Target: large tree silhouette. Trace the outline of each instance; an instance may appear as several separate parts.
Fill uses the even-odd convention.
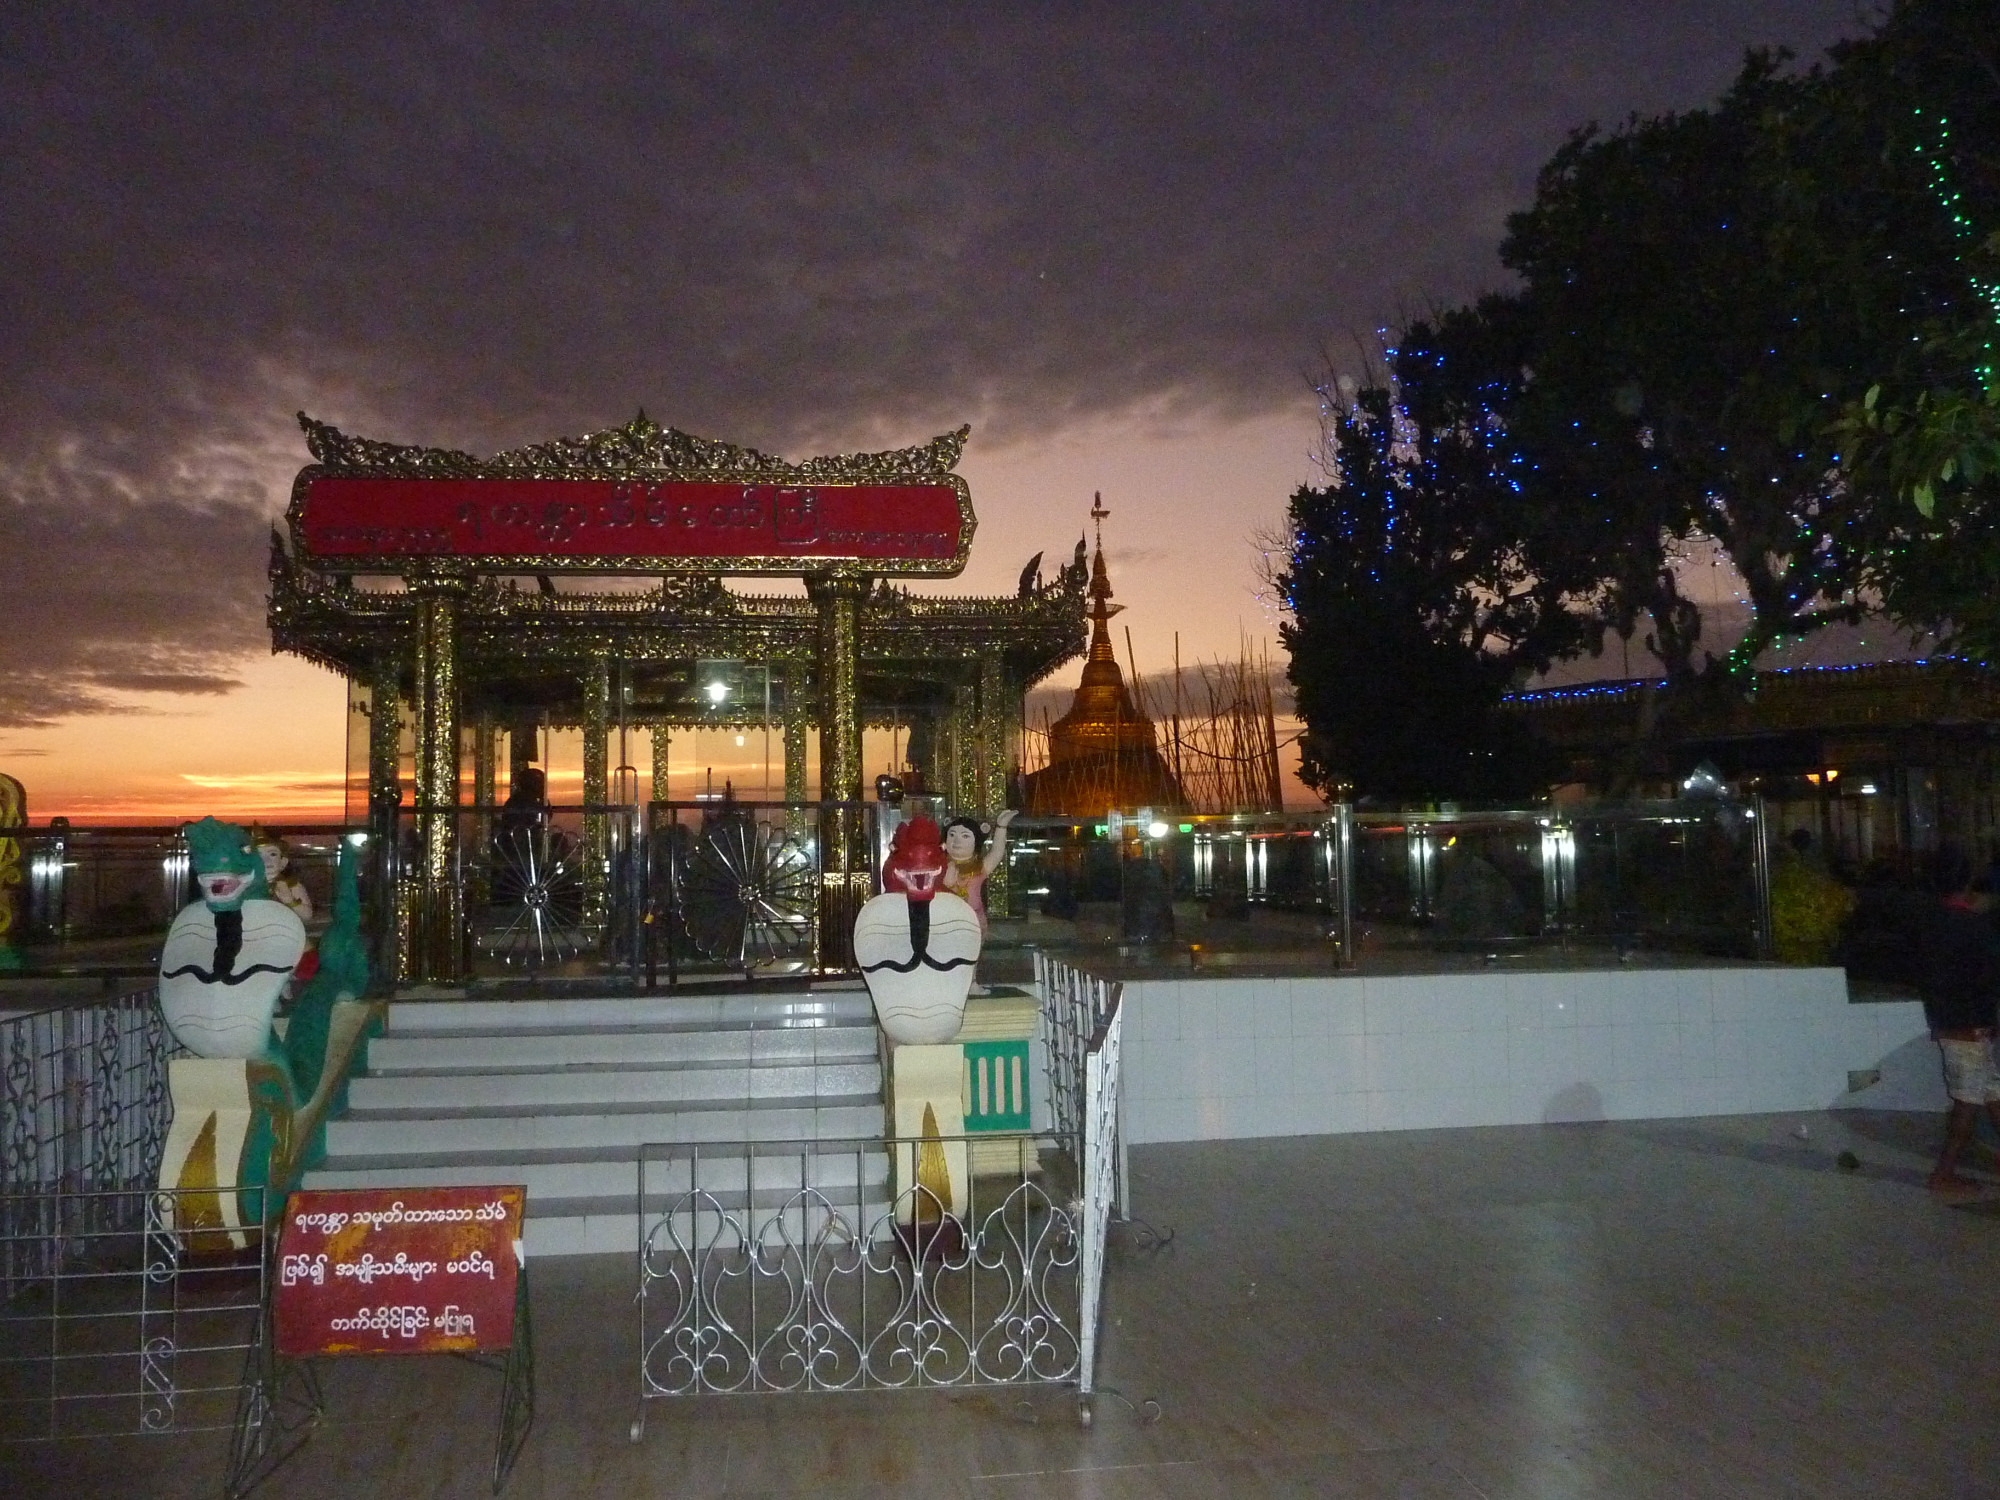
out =
[[[1536,553],[1543,529],[1501,425],[1475,401],[1454,400],[1434,381],[1424,386],[1425,421],[1381,386],[1362,390],[1331,409],[1331,483],[1297,490],[1288,511],[1293,541],[1289,567],[1277,578],[1290,613],[1282,628],[1298,710],[1306,726],[1302,777],[1323,794],[1408,800],[1513,798],[1543,789],[1552,768],[1548,755],[1499,701],[1519,678],[1602,631],[1595,600],[1587,590],[1571,592],[1566,559]],[[1394,358],[1408,372],[1435,375],[1435,350],[1399,350]]]

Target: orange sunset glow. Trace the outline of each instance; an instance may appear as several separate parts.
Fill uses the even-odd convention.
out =
[[[1078,423],[1041,442],[982,443],[976,431],[960,467],[971,487],[979,524],[968,567],[959,579],[916,585],[925,593],[1008,594],[1027,558],[1040,551],[1052,571],[1087,530],[1092,495],[1101,491],[1110,512],[1103,535],[1118,599],[1121,661],[1129,628],[1132,653],[1145,674],[1170,670],[1178,631],[1182,661],[1234,659],[1244,643],[1281,661],[1270,606],[1258,594],[1256,536],[1279,522],[1290,490],[1316,477],[1317,416],[1307,393],[1289,412],[1237,422],[1149,413]],[[222,694],[120,693],[114,711],[66,716],[45,727],[0,730],[0,767],[25,783],[33,822],[60,814],[79,824],[163,823],[207,815],[275,822],[341,821],[345,813],[346,683],[300,658],[266,654],[231,664],[239,685]],[[782,787],[782,752],[774,736],[768,766],[760,734],[736,747],[733,736],[705,731],[677,738],[670,759],[676,797],[729,782],[748,795]],[[273,445],[256,454],[272,517],[281,514],[293,472],[308,456]],[[549,779],[557,801],[581,797],[580,751],[559,735]],[[888,767],[889,736],[870,734],[865,752],[869,775]],[[650,740],[632,735],[629,759],[650,785]],[[1073,663],[1052,679],[1052,687],[1073,686],[1080,666]],[[1293,780],[1287,801],[1308,806],[1317,801]],[[751,591],[780,586],[773,580],[738,580]]]

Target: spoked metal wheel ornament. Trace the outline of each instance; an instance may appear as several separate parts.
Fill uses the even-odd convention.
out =
[[[592,944],[583,922],[584,896],[580,853],[574,840],[561,830],[540,824],[498,832],[492,842],[491,908],[485,945],[490,954],[510,966],[533,970],[554,967],[582,956]]]
[[[792,965],[811,958],[816,885],[813,857],[801,844],[778,831],[761,829],[746,820],[728,820],[707,828],[679,866],[676,895],[686,933],[700,955],[744,969]]]

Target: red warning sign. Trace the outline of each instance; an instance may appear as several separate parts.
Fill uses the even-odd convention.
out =
[[[458,1353],[505,1350],[513,1343],[517,1282],[524,1264],[521,1242],[525,1188],[518,1186],[294,1191],[284,1208],[273,1296],[277,1352],[290,1358],[376,1353]]]

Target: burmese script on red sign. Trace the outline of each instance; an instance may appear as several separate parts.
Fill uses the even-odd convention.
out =
[[[525,1188],[518,1186],[293,1192],[282,1222],[273,1305],[277,1350],[287,1358],[376,1353],[458,1353],[506,1349],[512,1343],[516,1288],[522,1266],[521,1227]]]
[[[957,489],[947,483],[789,485],[700,481],[366,478],[323,475],[310,481],[300,513],[307,551],[320,558],[364,564],[370,558],[442,557],[607,560],[626,558],[838,558],[941,563],[957,558],[964,532]]]

